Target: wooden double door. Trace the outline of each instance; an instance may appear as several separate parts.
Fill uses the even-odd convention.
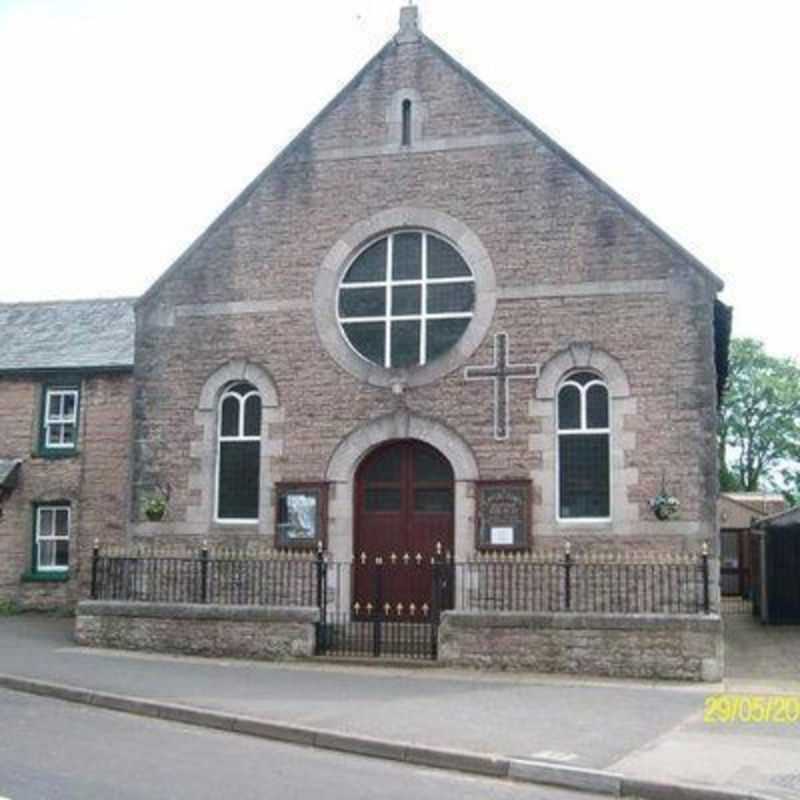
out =
[[[363,618],[378,614],[396,620],[420,621],[430,614],[433,604],[433,568],[431,562],[440,547],[443,560],[453,553],[454,535],[454,475],[449,461],[433,447],[415,440],[399,440],[383,445],[369,455],[360,466],[356,478],[355,513],[353,603],[357,616]]]

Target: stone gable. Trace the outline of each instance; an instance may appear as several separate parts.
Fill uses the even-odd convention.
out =
[[[291,291],[308,284],[323,254],[313,249],[317,241],[331,240],[356,222],[391,205],[433,207],[479,225],[489,217],[503,216],[503,236],[494,249],[508,286],[536,284],[665,278],[698,265],[696,261],[594,176],[424,36],[412,42],[390,41],[207,231],[143,299],[142,306],[226,302],[252,298],[255,287],[260,299],[285,298],[286,264],[291,264]],[[409,148],[403,148],[392,131],[393,117],[403,97],[413,98],[421,128]],[[300,258],[295,251],[299,234],[313,229],[318,235],[307,241]],[[333,195],[342,204],[333,209],[325,199]],[[706,271],[710,285],[722,286]]]
[[[402,430],[455,439],[471,454],[481,479],[532,479],[534,536],[695,547],[716,535],[715,376],[713,358],[713,302],[720,282],[644,219],[420,36],[392,42],[191,248],[138,304],[135,368],[134,507],[155,482],[168,482],[173,491],[168,522],[153,527],[136,518],[130,532],[137,536],[270,537],[274,529],[274,485],[282,481],[331,481],[330,528],[337,554],[348,558],[353,520],[352,476],[331,478],[335,452],[364,428],[390,438]],[[436,231],[445,217],[480,244],[493,278],[486,291],[495,305],[482,337],[435,380],[393,389],[345,367],[330,354],[336,329],[320,323],[319,306],[334,300],[313,296],[323,265],[347,264],[359,235],[376,235],[372,220],[430,220],[419,227]],[[535,381],[511,382],[509,440],[498,443],[493,434],[491,384],[464,381],[464,367],[491,364],[495,333],[507,333],[514,362],[589,367],[599,359],[624,378],[625,391],[612,401],[612,520],[602,524],[572,526],[555,520],[554,395],[540,392]],[[273,383],[278,402],[262,424],[262,512],[257,528],[215,525],[207,498],[213,491],[214,438],[200,404],[212,378],[232,362],[263,371]],[[456,554],[468,554],[474,542],[474,481],[464,478],[456,488]],[[657,523],[647,505],[665,481],[683,505],[679,520]],[[408,97],[423,116],[409,147],[397,141],[397,108]]]

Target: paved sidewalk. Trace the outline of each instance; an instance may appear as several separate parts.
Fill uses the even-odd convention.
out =
[[[724,620],[726,652],[726,681],[729,688],[736,690],[738,686],[749,687],[760,686],[767,690],[800,693],[800,626],[776,626],[764,625],[750,615],[727,615]]]
[[[649,780],[699,783],[720,788],[765,791],[778,798],[800,798],[800,725],[750,725],[710,726],[701,721],[705,697],[722,686],[659,684],[474,673],[431,668],[366,667],[317,662],[288,665],[173,657],[80,649],[71,642],[71,620],[27,615],[0,619],[0,672],[103,691],[387,740],[551,762],[555,764],[603,769]]]

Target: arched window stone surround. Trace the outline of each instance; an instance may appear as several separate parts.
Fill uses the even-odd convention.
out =
[[[284,415],[274,381],[263,368],[242,359],[225,364],[210,375],[203,386],[194,416],[197,433],[191,444],[190,451],[192,462],[189,475],[189,487],[190,497],[186,512],[186,525],[175,525],[173,532],[202,533],[210,530],[229,531],[233,528],[246,532],[272,535],[274,531],[273,487],[277,479],[274,457],[281,455],[283,442],[270,433],[272,426],[283,421]],[[262,409],[259,520],[257,525],[237,526],[226,524],[215,524],[213,516],[214,512],[216,441],[218,400],[225,386],[234,381],[246,381],[255,386],[261,395]]]
[[[397,207],[379,213],[352,226],[329,251],[318,270],[313,289],[313,311],[316,328],[323,347],[340,366],[361,381],[374,386],[387,388],[395,385],[420,386],[434,381],[463,365],[475,352],[488,331],[494,316],[497,298],[496,276],[488,252],[476,234],[463,223],[447,214],[431,209],[408,207]],[[337,288],[354,255],[367,241],[381,234],[404,228],[425,229],[449,239],[459,250],[472,271],[475,279],[475,305],[472,320],[461,338],[447,353],[429,364],[399,369],[387,369],[373,364],[358,356],[346,342],[339,329],[336,312]]]
[[[416,90],[411,88],[403,88],[394,93],[387,109],[386,118],[389,144],[402,148],[403,118],[403,103],[408,99],[411,103],[411,139],[410,150],[422,139],[426,112],[420,93]]]
[[[553,357],[542,366],[534,397],[530,403],[529,416],[538,423],[539,432],[531,435],[529,443],[533,465],[531,476],[534,485],[541,493],[541,505],[534,509],[534,535],[551,536],[584,532],[592,534],[636,535],[642,533],[637,502],[629,501],[629,490],[638,484],[638,469],[626,466],[626,453],[635,453],[637,437],[634,426],[626,423],[637,413],[637,400],[632,397],[628,379],[619,361],[605,351],[594,347],[591,343],[576,343]],[[556,505],[556,455],[557,451],[556,426],[556,394],[561,382],[568,373],[579,368],[598,373],[605,381],[609,390],[611,411],[611,522],[557,522]]]
[[[455,432],[440,422],[405,411],[398,412],[377,418],[355,429],[339,443],[330,458],[326,472],[326,480],[332,484],[329,506],[328,547],[335,561],[349,561],[353,554],[354,479],[358,467],[369,452],[386,442],[399,439],[415,439],[433,446],[448,459],[454,471],[455,483],[455,499],[454,542],[456,558],[463,558],[474,549],[474,482],[480,477],[477,462],[468,444]]]

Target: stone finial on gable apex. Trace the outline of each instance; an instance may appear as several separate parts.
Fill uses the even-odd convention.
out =
[[[400,25],[396,40],[399,43],[413,43],[418,41],[420,32],[419,23],[419,8],[412,3],[400,8]]]

